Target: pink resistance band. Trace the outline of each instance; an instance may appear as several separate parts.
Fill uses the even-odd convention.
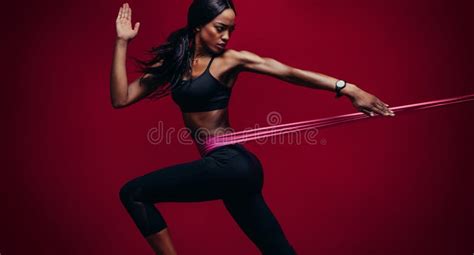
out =
[[[305,121],[296,122],[259,128],[258,128],[219,135],[209,137],[202,143],[197,144],[199,152],[203,157],[215,148],[225,145],[239,143],[283,134],[324,127],[331,126],[352,121],[368,118],[373,118],[377,116],[381,117],[384,115],[376,115],[372,117],[360,112],[347,114]],[[474,100],[474,94],[462,96],[425,102],[388,108],[395,112],[403,112],[409,110],[417,110],[424,109],[458,103],[466,102]]]

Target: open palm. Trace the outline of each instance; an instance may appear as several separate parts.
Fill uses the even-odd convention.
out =
[[[116,21],[116,25],[117,37],[121,39],[127,40],[131,40],[132,39],[137,35],[140,24],[139,22],[136,22],[134,28],[132,29],[131,23],[131,19],[132,11],[128,4],[129,3],[124,3],[122,7],[120,8]]]

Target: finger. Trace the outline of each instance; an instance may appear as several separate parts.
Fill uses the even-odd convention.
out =
[[[135,26],[133,30],[136,32],[138,32],[138,31],[140,24],[141,23],[137,22],[136,21]]]
[[[123,19],[125,16],[126,6],[127,5],[123,4],[121,9],[122,9],[121,15],[121,19]]]
[[[370,114],[370,112],[374,114],[372,115],[373,117],[375,113],[378,115],[383,115],[383,113],[381,113],[381,112],[378,108],[376,102],[374,102],[364,108],[367,110]]]
[[[386,114],[382,109],[381,110],[377,104],[376,104],[372,106],[371,111],[372,111],[379,115],[385,116]]]
[[[128,5],[124,4],[122,10],[123,8],[122,15],[122,19],[126,19],[127,11],[127,6]]]
[[[122,14],[122,18],[126,18],[126,14],[127,8],[125,2],[122,7],[122,11],[123,9]]]
[[[384,105],[386,104],[381,101],[380,100],[377,104],[377,108],[381,111],[384,116],[389,116],[393,115],[393,112]]]
[[[366,109],[363,108],[358,111],[362,112],[368,116],[371,116],[369,117],[373,116],[373,113],[370,111]]]
[[[388,108],[388,104],[383,103],[385,102],[380,102],[380,106],[381,106],[384,112],[388,113],[389,116],[394,116],[395,114],[392,110]]]
[[[375,102],[375,108],[377,109],[377,113],[378,113],[385,116],[390,115],[390,114],[382,104],[382,103],[377,102],[376,104]]]
[[[388,103],[386,106],[389,111],[393,117],[394,115],[395,117],[395,113],[391,108],[390,110]]]
[[[126,10],[126,18],[127,20],[130,19],[130,8],[127,2],[126,8],[127,12]]]
[[[122,8],[120,7],[119,11],[116,18],[118,21],[120,19],[120,15],[121,15]]]

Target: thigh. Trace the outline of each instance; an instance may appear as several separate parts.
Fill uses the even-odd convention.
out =
[[[221,186],[216,184],[213,180],[212,174],[217,166],[208,158],[202,158],[197,160],[168,166],[148,173],[132,180],[131,183],[135,188],[139,189],[140,199],[145,202],[151,202],[155,203],[160,202],[194,202],[219,199],[225,196],[225,189]]]
[[[136,199],[145,202],[194,202],[221,199],[233,194],[252,193],[261,190],[263,180],[261,165],[256,164],[247,154],[245,151],[239,150],[232,145],[219,148],[213,152],[208,156],[192,161],[169,166],[156,170],[134,179],[130,183],[131,187],[135,190]]]

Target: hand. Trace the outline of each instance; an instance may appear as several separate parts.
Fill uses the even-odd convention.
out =
[[[359,111],[364,113],[369,116],[375,116],[374,112],[380,115],[387,116],[395,116],[394,112],[388,108],[389,105],[384,103],[379,99],[373,95],[355,86],[356,87],[350,95],[349,97],[351,100],[354,107]]]
[[[135,22],[135,26],[132,30],[131,23],[131,17],[132,11],[128,4],[129,3],[124,3],[122,7],[120,9],[116,20],[116,24],[117,38],[123,40],[128,41],[132,39],[137,35],[140,24],[139,22]]]

